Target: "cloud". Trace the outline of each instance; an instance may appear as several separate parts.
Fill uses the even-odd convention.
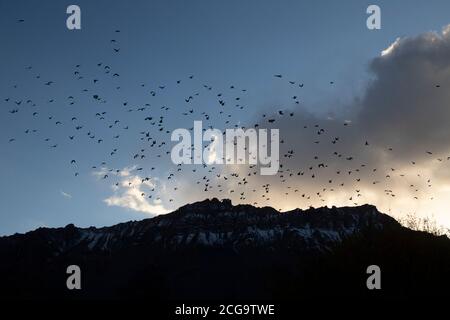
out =
[[[270,183],[270,199],[267,204],[274,204],[285,209],[297,207],[299,202],[305,205],[350,205],[366,202],[376,204],[381,210],[404,214],[414,212],[426,215],[434,213],[442,221],[450,226],[450,217],[445,214],[448,206],[450,179],[449,169],[450,143],[449,125],[450,120],[450,25],[441,32],[429,32],[413,37],[400,38],[369,63],[369,80],[363,92],[341,108],[343,114],[333,113],[333,117],[317,115],[294,106],[295,118],[279,117],[271,127],[280,128],[280,134],[285,143],[280,146],[282,171],[276,178],[254,176],[259,185]],[[248,201],[263,201],[260,193],[248,193]],[[296,151],[292,158],[283,156],[291,149]],[[268,126],[267,121],[260,117],[264,127]],[[318,168],[323,163],[324,167]]]
[[[61,195],[66,198],[69,199],[73,198],[71,197],[73,196],[63,191],[60,191]]]
[[[384,50],[381,51],[381,56],[384,56],[389,54],[397,47],[400,40],[400,38],[397,38],[389,47]]]
[[[450,92],[449,88],[450,84],[450,33],[446,32],[439,33],[430,32],[414,37],[398,39],[389,54],[373,59],[370,65],[370,71],[374,77],[361,101],[361,107],[358,119],[360,130],[365,132],[377,145],[393,144],[398,148],[394,155],[402,160],[406,160],[414,157],[418,160],[428,157],[425,151],[431,151],[438,156],[448,153],[450,145],[448,130],[450,118]]]
[[[129,188],[120,194],[112,196],[104,200],[108,206],[116,206],[148,214],[154,215],[158,215],[170,212],[162,205],[161,200],[155,200],[151,202],[141,195],[142,191],[138,188]]]
[[[92,172],[93,175],[99,179],[103,179],[105,175],[112,175],[122,177],[127,177],[131,175],[133,171],[137,169],[137,165],[133,165],[131,166],[125,167],[122,169],[118,169],[114,170],[109,168],[105,166],[100,167],[99,169]]]
[[[159,189],[164,189],[164,186],[158,184],[160,179],[154,178],[144,178],[132,172],[138,167],[136,166],[131,166],[118,170],[113,170],[103,167],[92,173],[100,179],[106,174],[116,177],[119,180],[111,186],[114,193],[113,195],[105,199],[104,202],[109,206],[116,206],[152,215],[158,215],[167,213],[170,211],[165,207],[161,198],[157,196]]]

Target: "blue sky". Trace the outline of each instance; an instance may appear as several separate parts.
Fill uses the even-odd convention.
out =
[[[2,44],[0,52],[0,126],[1,130],[0,183],[0,234],[23,232],[41,226],[61,226],[72,223],[82,226],[99,226],[148,217],[148,213],[107,205],[104,200],[112,195],[110,186],[97,178],[90,168],[107,159],[109,168],[123,168],[134,164],[130,157],[140,142],[124,133],[120,143],[111,143],[111,132],[92,115],[99,111],[108,111],[107,122],[119,119],[137,133],[142,126],[142,114],[132,113],[123,118],[123,101],[136,108],[149,101],[149,90],[165,84],[168,90],[181,78],[184,88],[151,100],[156,109],[165,104],[171,107],[164,120],[173,128],[192,126],[192,122],[186,123],[176,110],[178,101],[204,83],[220,89],[233,85],[247,89],[245,100],[248,112],[233,114],[233,121],[248,122],[262,109],[287,102],[284,97],[290,94],[290,89],[273,80],[273,74],[280,74],[306,84],[301,104],[311,112],[321,114],[345,104],[364,89],[368,79],[367,64],[398,37],[411,36],[433,30],[440,30],[450,22],[450,2],[443,1],[218,1],[110,1],[69,1],[0,1],[0,37]],[[68,125],[75,114],[84,125],[109,142],[97,145],[85,137],[69,144],[67,137],[75,133]],[[82,14],[82,30],[70,31],[65,27],[66,9],[69,4],[79,4]],[[371,31],[366,28],[366,8],[370,3],[381,6],[382,30]],[[30,116],[32,106],[21,106],[19,114],[11,115],[12,101],[22,100],[24,105],[29,98],[38,104],[39,118]],[[155,176],[163,179],[170,170],[165,159],[152,159],[145,167],[156,167]],[[78,63],[86,78],[100,78],[98,86],[74,79],[73,73]],[[100,74],[96,64],[101,62],[120,74],[119,80]],[[200,98],[196,111],[210,111],[212,99]],[[92,100],[92,94],[97,93],[109,101],[104,106]],[[120,146],[117,156],[111,159],[105,156],[114,146]],[[76,105],[68,106],[66,98],[76,94]],[[35,136],[24,134],[25,129],[39,129]],[[77,170],[70,165],[71,159],[77,159]],[[186,79],[190,75],[194,75],[195,86]],[[88,85],[91,94],[79,94]],[[55,81],[53,86],[42,85],[44,81]],[[171,210],[182,203],[166,204]],[[114,54],[112,47],[120,47],[120,54]],[[61,127],[53,125],[58,120],[64,123]],[[53,151],[49,146],[53,143],[59,144]],[[110,39],[117,39],[118,45],[111,44]],[[17,138],[13,144],[8,142],[11,137]],[[330,80],[336,82],[335,86],[328,86]],[[34,78],[38,73],[41,77],[38,82]],[[74,178],[75,170],[81,173]],[[43,141],[50,136],[50,142]]]

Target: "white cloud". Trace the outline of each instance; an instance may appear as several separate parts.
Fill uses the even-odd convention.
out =
[[[119,175],[122,177],[127,177],[131,175],[131,171],[135,170],[137,167],[137,165],[134,165],[130,167],[126,167],[120,171]]]
[[[170,211],[164,207],[160,200],[149,201],[148,199],[141,195],[142,191],[135,187],[136,188],[129,188],[120,194],[117,194],[108,198],[103,201],[109,206],[116,206],[124,208],[153,215],[167,214]]]
[[[69,199],[73,198],[71,197],[73,196],[63,191],[60,191],[61,195],[66,198]]]
[[[109,206],[116,206],[152,215],[158,215],[170,212],[164,205],[163,201],[155,196],[158,192],[157,188],[163,188],[163,186],[157,186],[158,178],[144,178],[131,172],[137,168],[137,166],[130,166],[118,171],[110,170],[104,166],[100,170],[92,173],[100,178],[107,174],[117,177],[120,181],[112,185],[113,195],[105,199],[104,202]]]

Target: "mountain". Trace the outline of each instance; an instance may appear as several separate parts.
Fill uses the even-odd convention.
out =
[[[2,276],[1,297],[10,298],[50,299],[106,299],[149,298],[166,300],[193,299],[272,299],[283,300],[326,295],[389,298],[405,298],[423,295],[440,295],[450,281],[450,240],[444,236],[439,237],[403,228],[394,218],[380,212],[372,205],[338,208],[298,209],[281,213],[270,207],[259,208],[248,205],[232,205],[230,200],[211,199],[183,206],[172,213],[140,221],[134,221],[103,228],[78,228],[71,224],[63,228],[40,228],[34,231],[0,238],[0,272]],[[81,268],[82,290],[68,290],[66,286],[68,265],[77,265]],[[367,290],[366,281],[369,276],[366,272],[368,265],[378,265],[381,269],[382,290]]]

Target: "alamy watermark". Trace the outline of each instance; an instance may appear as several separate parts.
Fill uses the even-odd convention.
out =
[[[77,5],[71,5],[67,7],[66,12],[66,13],[71,15],[67,17],[66,21],[66,25],[69,30],[80,30],[81,28],[81,10],[79,6]]]
[[[377,265],[371,265],[367,267],[366,273],[370,275],[367,279],[366,284],[367,288],[370,290],[380,290],[381,288],[381,270],[379,266]]]
[[[274,175],[278,172],[279,166],[279,129],[245,129],[241,128],[227,129],[223,132],[218,129],[211,129],[203,130],[202,125],[202,121],[194,121],[193,134],[193,140],[189,129],[180,128],[173,131],[171,137],[171,141],[179,141],[171,150],[171,159],[176,164],[241,164],[260,165],[260,175]],[[203,142],[210,143],[207,147],[203,148]]]
[[[367,8],[366,13],[371,15],[367,18],[366,23],[366,25],[369,30],[380,30],[381,28],[381,8],[377,5],[369,5]]]
[[[81,288],[81,270],[79,266],[77,265],[71,265],[67,267],[66,272],[66,273],[70,275],[67,279],[66,281],[66,285],[69,290],[80,290]]]

